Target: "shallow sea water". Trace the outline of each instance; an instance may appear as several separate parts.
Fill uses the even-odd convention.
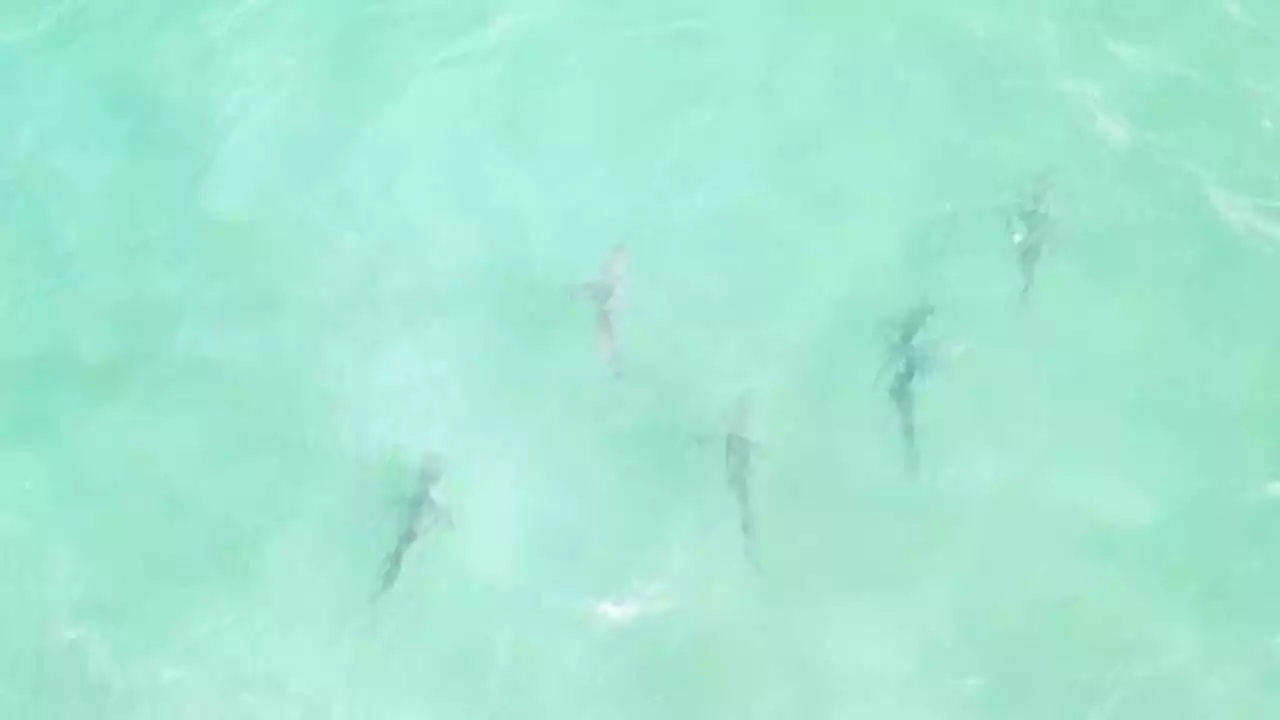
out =
[[[1280,337],[1273,311],[1280,306],[1280,8],[1257,0],[1197,0],[1187,3],[730,1],[5,0],[0,10],[0,718],[37,720],[814,718],[1159,720],[1280,717]],[[924,297],[938,307],[921,340],[929,362],[914,387],[920,470],[909,472],[890,388],[886,323]],[[443,460],[438,498],[454,519],[418,538],[389,594],[370,600],[404,519],[403,504],[427,452]],[[1052,230],[1025,305],[1008,223],[1016,196],[1047,172]],[[729,415],[744,393],[753,400],[751,494],[757,566],[747,560],[723,448]],[[617,245],[629,256],[613,315],[622,373],[612,378],[582,289]]]

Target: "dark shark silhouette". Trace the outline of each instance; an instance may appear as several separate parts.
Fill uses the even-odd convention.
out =
[[[915,384],[927,367],[925,352],[919,347],[919,337],[928,322],[936,312],[936,307],[927,300],[918,303],[905,313],[897,322],[890,326],[891,334],[890,356],[877,374],[877,378],[890,368],[894,368],[889,390],[889,396],[897,415],[908,469],[913,476],[918,475],[920,463],[915,410]]]
[[[432,493],[440,481],[442,473],[438,458],[432,454],[425,461],[419,476],[419,484],[414,493],[407,498],[406,521],[393,548],[384,561],[384,569],[375,599],[384,595],[394,586],[401,572],[403,562],[408,552],[418,539],[437,524],[452,525],[452,514],[435,499]]]
[[[1029,300],[1036,278],[1037,272],[1051,229],[1051,218],[1049,204],[1052,177],[1047,173],[1043,173],[1032,181],[1015,199],[1013,208],[1006,220],[1007,231],[1013,244],[1021,278],[1020,301],[1025,303]]]
[[[914,383],[921,372],[921,359],[919,350],[912,344],[903,351],[898,368],[891,383],[889,393],[898,415],[900,428],[908,469],[913,476],[918,474],[920,464],[915,415]]]
[[[625,279],[628,252],[624,246],[618,245],[613,248],[609,257],[604,264],[597,280],[581,284],[579,288],[582,295],[593,303],[596,313],[596,335],[601,354],[614,377],[621,377],[621,361],[616,332],[616,298]]]

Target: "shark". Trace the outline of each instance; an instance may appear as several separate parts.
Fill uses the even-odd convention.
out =
[[[441,480],[442,472],[439,458],[432,453],[426,457],[419,474],[417,488],[406,500],[405,520],[394,547],[385,559],[383,571],[375,599],[384,595],[392,589],[399,577],[405,557],[417,540],[437,524],[452,525],[452,516],[449,510],[439,503],[434,494]]]
[[[1020,300],[1025,304],[1030,298],[1037,272],[1051,229],[1049,198],[1052,178],[1047,172],[1036,177],[1015,199],[1012,210],[1006,219],[1006,228],[1012,243],[1021,278]]]
[[[597,342],[600,353],[611,373],[616,379],[621,377],[621,359],[618,345],[616,328],[617,300],[624,284],[629,257],[627,249],[621,245],[615,245],[604,263],[596,280],[579,285],[579,292],[592,303],[595,309]]]
[[[759,568],[755,525],[750,492],[750,477],[753,467],[753,457],[758,445],[749,432],[753,415],[753,404],[750,396],[744,393],[739,399],[732,413],[724,439],[724,459],[728,483],[738,505],[740,528],[748,560],[754,567]]]
[[[896,411],[908,468],[913,476],[918,474],[920,464],[916,425],[915,396],[916,383],[927,367],[926,355],[919,342],[920,336],[928,322],[936,313],[936,306],[927,300],[922,300],[905,312],[890,328],[891,340],[890,355],[877,374],[877,379],[892,367],[893,373],[889,388],[889,397]]]
[[[889,395],[897,413],[908,469],[913,476],[918,474],[920,464],[916,428],[914,385],[921,372],[922,366],[921,350],[912,345],[904,349],[897,369],[890,384]]]

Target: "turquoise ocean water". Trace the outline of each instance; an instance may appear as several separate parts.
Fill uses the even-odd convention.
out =
[[[1280,718],[1280,44],[1280,7],[1258,0],[1168,2],[725,0],[2,0],[0,25],[0,719],[601,719],[1159,720]],[[909,473],[891,388],[886,322],[925,297],[938,308],[925,330],[927,368],[913,386],[920,469]],[[390,593],[370,601],[425,454],[441,456],[439,500],[454,520],[419,537]],[[753,399],[751,492],[758,570],[747,561],[722,446],[728,415],[741,395]],[[1025,306],[1008,221],[1019,192],[1046,175],[1052,228]],[[600,353],[592,302],[581,293],[617,245],[628,253],[612,314],[622,372],[614,379]]]

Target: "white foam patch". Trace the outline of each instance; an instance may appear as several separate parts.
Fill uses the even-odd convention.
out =
[[[663,584],[651,583],[625,594],[599,600],[592,605],[592,611],[597,619],[615,625],[626,625],[646,617],[663,613],[669,610],[671,605],[667,596],[666,588]]]

